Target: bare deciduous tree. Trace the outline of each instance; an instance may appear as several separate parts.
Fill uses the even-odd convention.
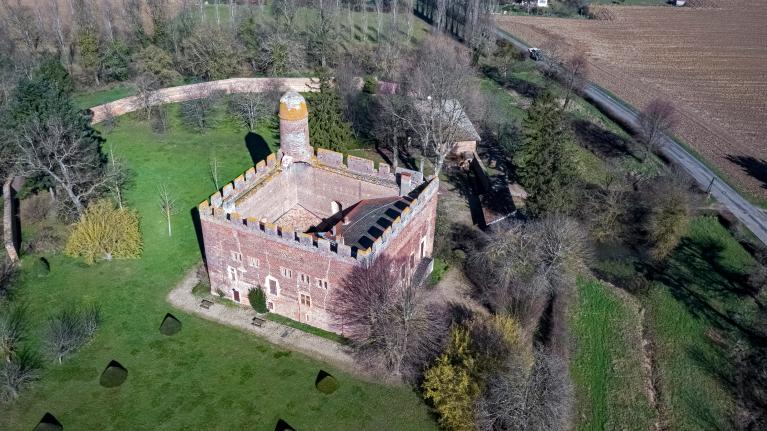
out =
[[[221,165],[215,153],[211,158],[209,162],[209,173],[212,180],[216,189],[216,190],[220,190],[219,183],[220,185],[219,176],[219,170]]]
[[[566,361],[553,354],[538,351],[533,366],[530,370],[522,363],[512,358],[506,370],[489,379],[483,396],[477,403],[476,415],[479,430],[484,431],[506,430],[511,431],[557,431],[569,429],[572,416],[574,390],[570,379]]]
[[[69,306],[63,309],[49,319],[46,340],[46,346],[49,352],[58,363],[62,363],[63,358],[75,351],[92,338],[101,322],[101,313],[98,306],[93,305],[81,308]]]
[[[690,192],[691,186],[691,180],[687,175],[676,170],[670,174],[656,178],[643,192],[643,202],[647,204],[646,216],[643,222],[643,226],[650,246],[650,254],[653,259],[661,261],[667,257],[678,245],[686,231],[694,206],[692,202],[693,196]]]
[[[425,156],[431,157],[435,168],[435,174],[439,174],[447,157],[458,138],[465,133],[468,119],[479,110],[479,94],[475,75],[468,52],[451,40],[444,37],[430,37],[417,50],[409,68],[404,72],[403,81],[405,87],[401,94],[409,100],[405,110],[399,110],[395,105],[390,106],[393,112],[418,138]]]
[[[276,16],[278,22],[286,29],[292,29],[293,25],[299,6],[299,0],[274,0],[271,4],[273,14]]]
[[[305,63],[306,53],[303,44],[295,40],[286,33],[273,33],[267,35],[261,46],[258,64],[259,69],[271,76],[282,75],[290,71],[300,68]]]
[[[157,92],[161,87],[161,80],[156,75],[149,73],[143,73],[136,77],[134,84],[137,91],[136,95],[139,106],[145,112],[147,120],[150,120],[152,115],[152,107],[162,102],[162,96]]]
[[[648,153],[656,151],[660,148],[663,140],[664,133],[668,132],[676,123],[676,115],[674,106],[670,101],[659,99],[654,99],[639,113],[639,133],[642,140],[647,149]]]
[[[258,122],[270,114],[274,112],[274,103],[267,94],[261,93],[241,93],[230,96],[229,103],[229,111],[237,120],[251,132],[256,128]]]
[[[440,342],[445,332],[440,311],[435,305],[425,303],[424,286],[413,283],[405,262],[395,261],[385,256],[380,256],[367,268],[361,268],[352,272],[343,282],[341,288],[335,289],[331,304],[337,324],[352,341],[361,360],[378,371],[388,371],[397,376],[412,377],[420,368],[424,360],[431,358],[440,348]]]
[[[579,51],[565,60],[562,64],[560,70],[560,78],[564,85],[566,92],[562,110],[566,110],[573,94],[582,91],[588,80],[588,62],[587,57],[584,52]]]
[[[168,236],[172,236],[172,229],[171,220],[172,216],[176,214],[178,210],[175,199],[168,189],[167,184],[162,184],[159,188],[158,193],[159,203],[159,207],[163,215],[167,222]]]
[[[10,362],[11,358],[17,351],[25,336],[26,323],[25,318],[25,308],[18,306],[14,307],[8,306],[0,309],[0,358],[4,359],[6,362]]]
[[[18,268],[16,264],[10,260],[11,259],[4,255],[0,259],[0,300],[6,296],[11,290],[14,282],[18,273]]]
[[[24,389],[39,378],[41,365],[39,358],[36,352],[28,349],[24,349],[11,357],[9,361],[0,364],[0,401],[8,401],[16,399]]]
[[[188,125],[200,132],[204,131],[213,126],[214,121],[213,108],[222,95],[220,92],[211,91],[203,86],[197,86],[188,88],[186,98],[187,100],[181,103],[180,111],[183,121]]]
[[[62,189],[77,214],[82,214],[87,201],[106,189],[111,180],[105,167],[103,158],[91,132],[83,130],[62,115],[54,114],[47,119],[32,118],[20,127],[20,133],[15,137],[18,150],[16,164],[23,173],[30,175],[42,174],[52,179],[58,188]]]
[[[525,328],[534,327],[539,321],[543,308],[552,294],[572,288],[576,271],[582,263],[590,258],[590,249],[583,229],[576,221],[564,217],[557,216],[524,224],[518,223],[509,227],[507,231],[495,235],[489,243],[481,250],[472,254],[468,261],[468,274],[479,287],[482,298],[498,312],[511,312]]]

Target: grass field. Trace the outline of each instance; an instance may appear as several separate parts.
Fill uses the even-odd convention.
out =
[[[642,368],[641,335],[640,318],[637,308],[631,306],[611,288],[596,280],[581,277],[577,283],[578,291],[577,300],[574,304],[570,322],[574,343],[574,349],[570,367],[576,390],[576,429],[581,431],[592,430],[650,430],[656,417],[648,400]]]
[[[167,135],[152,134],[147,123],[128,117],[121,118],[120,125],[105,137],[135,174],[126,192],[127,204],[140,212],[145,252],[140,260],[100,263],[90,267],[61,255],[47,256],[51,263],[51,274],[45,278],[34,277],[29,271],[31,256],[26,256],[18,300],[30,305],[32,344],[40,344],[47,316],[70,302],[96,302],[103,308],[104,322],[93,341],[59,366],[48,360],[41,380],[0,414],[0,430],[31,430],[46,411],[55,415],[68,430],[143,430],[148,429],[273,430],[278,419],[282,418],[298,430],[370,429],[428,430],[437,428],[427,408],[409,386],[393,387],[361,381],[318,361],[274,347],[251,335],[174,310],[165,302],[165,295],[201,257],[190,209],[216,189],[208,175],[209,158],[213,153],[220,160],[223,179],[233,178],[253,164],[245,144],[245,132],[223,120],[215,130],[202,134],[187,132],[176,121]],[[180,213],[173,218],[174,236],[169,238],[157,203],[157,187],[163,182],[176,197]],[[99,374],[113,358],[128,369],[128,380],[119,388],[107,389],[99,386]],[[330,396],[314,390],[315,376],[322,368],[337,377],[341,388]],[[157,329],[166,312],[172,312],[184,325],[180,333],[171,337],[162,336]],[[268,132],[263,141],[274,144]],[[171,109],[173,119],[178,109]]]
[[[117,83],[104,88],[94,89],[78,93],[74,98],[74,102],[78,107],[83,109],[92,107],[130,96],[135,95],[135,90],[130,84],[122,83]]]
[[[667,267],[643,301],[655,340],[662,384],[662,400],[667,409],[670,429],[687,430],[712,429],[730,429],[733,425],[728,422],[733,406],[733,389],[727,382],[733,371],[727,347],[734,337],[748,340],[752,320],[757,310],[756,304],[745,292],[742,283],[743,277],[754,262],[752,258],[714,217],[699,217],[692,222],[688,234],[673,254]]]

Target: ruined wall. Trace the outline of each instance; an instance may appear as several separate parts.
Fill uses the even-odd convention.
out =
[[[232,78],[222,80],[172,87],[157,90],[154,94],[152,105],[159,105],[169,103],[174,103],[206,97],[217,90],[227,94],[261,92],[269,88],[274,81],[278,82],[282,89],[302,92],[317,91],[313,82],[313,78]],[[90,108],[93,115],[91,122],[95,124],[101,122],[109,115],[117,116],[143,109],[141,101],[137,96],[132,96]]]
[[[15,191],[13,188],[13,177],[9,177],[3,185],[3,241],[4,247],[9,258],[13,262],[19,262],[18,247],[20,240],[20,232],[15,217],[18,210],[16,206],[19,202],[14,198]]]

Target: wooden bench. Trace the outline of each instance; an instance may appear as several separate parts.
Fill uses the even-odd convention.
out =
[[[256,317],[253,317],[251,323],[253,326],[260,327],[266,322],[266,319],[263,318],[258,316],[254,316]]]
[[[209,309],[214,303],[212,301],[205,299],[203,299],[200,304],[200,307],[205,309]]]

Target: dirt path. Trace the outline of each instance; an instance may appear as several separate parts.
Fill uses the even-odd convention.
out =
[[[453,303],[460,304],[479,314],[488,314],[487,309],[470,297],[471,282],[466,277],[461,269],[451,266],[436,285],[431,290],[430,296],[432,300],[448,303]]]
[[[330,340],[311,334],[271,321],[267,321],[260,327],[256,327],[251,324],[252,319],[256,314],[254,310],[243,307],[231,308],[221,304],[213,304],[208,310],[199,306],[201,299],[192,293],[192,288],[199,282],[196,265],[184,278],[167,296],[167,300],[175,307],[200,317],[236,328],[254,334],[279,347],[302,353],[312,358],[326,362],[344,371],[355,375],[369,381],[381,381],[360,367],[352,354],[351,348]]]
[[[619,297],[630,307],[633,308],[639,317],[639,321],[635,330],[639,336],[641,343],[641,356],[642,372],[646,395],[650,405],[655,410],[656,418],[652,430],[657,431],[665,429],[663,425],[665,423],[664,414],[660,399],[660,381],[656,362],[654,346],[650,336],[646,320],[645,311],[636,297],[622,289],[610,283],[604,282]]]

